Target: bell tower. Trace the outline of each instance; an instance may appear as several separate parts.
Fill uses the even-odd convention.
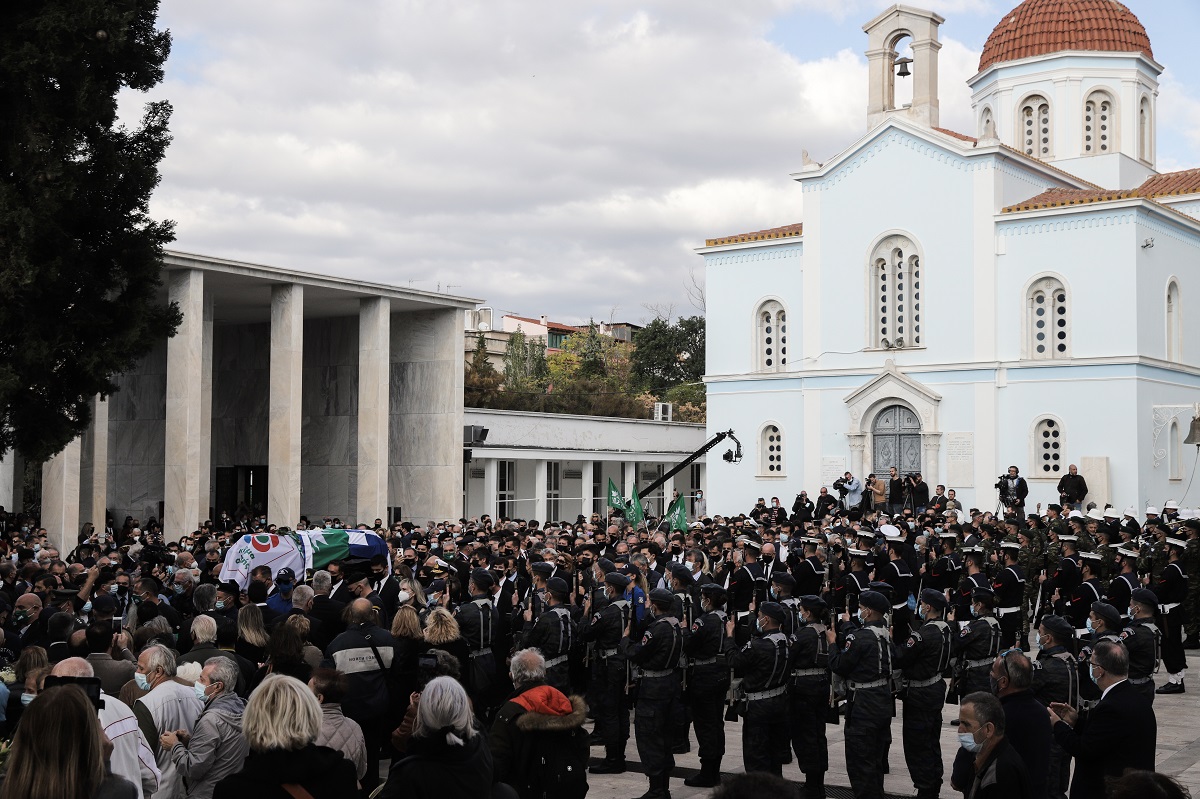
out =
[[[896,5],[882,13],[862,28],[868,36],[869,48],[866,53],[869,65],[868,129],[873,129],[891,115],[902,115],[921,125],[935,127],[939,125],[938,72],[938,54],[941,48],[937,33],[944,18],[932,12],[903,5]],[[896,80],[913,80],[912,103],[898,109],[896,101]],[[901,57],[898,47],[908,39],[913,53],[910,69],[909,59]]]

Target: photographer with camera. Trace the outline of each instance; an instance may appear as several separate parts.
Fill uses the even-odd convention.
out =
[[[914,472],[905,476],[904,481],[907,496],[906,501],[916,514],[921,514],[925,512],[930,502],[929,487],[919,472]]]
[[[883,511],[886,509],[888,486],[887,482],[879,479],[874,473],[868,475],[865,485],[865,498],[866,496],[864,511],[872,511],[870,510]]]
[[[795,524],[803,524],[812,522],[814,517],[815,505],[808,497],[806,491],[801,491],[797,496],[793,504],[791,521]]]
[[[848,510],[861,505],[863,497],[863,484],[847,470],[843,476],[834,482],[833,487],[838,492],[842,506]]]
[[[831,495],[826,487],[821,487],[814,511],[814,519],[819,522],[827,516],[839,502]]]
[[[1019,476],[1019,469],[1015,465],[1008,468],[1008,473],[999,477],[995,486],[1005,507],[1010,509],[1012,513],[1023,516],[1025,501],[1029,491],[1027,483],[1024,478]]]

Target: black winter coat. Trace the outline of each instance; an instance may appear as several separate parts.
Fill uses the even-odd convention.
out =
[[[215,785],[213,799],[243,799],[250,796],[256,799],[292,799],[292,795],[282,788],[282,784],[300,784],[316,799],[339,799],[355,795],[358,783],[356,767],[339,752],[323,746],[310,745],[294,751],[275,750],[264,752],[250,752],[240,772],[226,777]]]
[[[489,797],[492,789],[493,766],[491,753],[485,734],[478,732],[461,746],[449,745],[443,733],[435,738],[411,738],[408,747],[408,757],[394,761],[379,799],[448,799],[452,797]]]

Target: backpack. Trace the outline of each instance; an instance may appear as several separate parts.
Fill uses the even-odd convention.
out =
[[[518,733],[513,762],[521,764],[518,774],[511,782],[521,799],[583,799],[588,791],[587,771],[590,755],[588,732],[581,726],[568,731],[523,731]],[[525,712],[513,712],[514,708],[506,708],[498,715],[514,726],[517,718]]]

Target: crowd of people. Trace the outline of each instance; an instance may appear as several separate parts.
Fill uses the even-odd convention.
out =
[[[245,585],[221,579],[225,558],[243,534],[291,532],[256,513],[224,514],[177,538],[151,520],[85,526],[71,552],[59,552],[33,518],[0,512],[0,730],[8,739],[0,797],[344,797],[583,797],[591,775],[626,772],[630,735],[648,785],[642,799],[670,799],[676,755],[696,749],[701,766],[682,783],[716,789],[714,796],[826,796],[830,725],[844,724],[846,768],[855,797],[881,797],[890,759],[902,755],[918,798],[945,795],[943,785],[965,797],[1183,797],[1187,790],[1155,769],[1155,695],[1185,692],[1186,647],[1196,643],[1197,591],[1186,577],[1200,567],[1200,516],[1174,502],[1140,512],[1085,506],[1086,486],[1059,485],[1064,502],[1028,512],[1016,467],[997,481],[1003,513],[964,508],[942,485],[930,492],[917,474],[860,481],[849,473],[811,501],[802,491],[788,511],[777,497],[734,515],[704,515],[685,525],[650,519],[634,528],[618,510],[562,522],[483,517],[435,523],[360,524],[387,541],[389,555],[344,559],[307,574],[258,565]],[[726,739],[740,727],[743,775],[724,775]],[[941,741],[948,720],[957,727],[957,757],[943,764]],[[305,519],[296,528],[342,528],[341,519]],[[783,767],[795,761],[801,783],[783,781]],[[902,741],[893,753],[893,719],[899,715]]]

